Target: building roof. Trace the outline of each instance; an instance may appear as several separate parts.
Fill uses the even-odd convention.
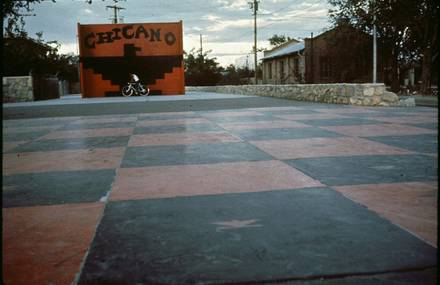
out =
[[[265,55],[263,59],[261,60],[265,60],[274,58],[284,56],[300,51],[304,49],[304,42],[300,42],[292,45],[288,45],[280,48],[277,48],[271,51],[265,52]]]

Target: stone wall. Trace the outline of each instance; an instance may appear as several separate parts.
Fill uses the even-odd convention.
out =
[[[391,92],[386,91],[384,84],[342,84],[304,84],[282,85],[252,85],[230,86],[212,86],[186,87],[186,91],[192,91],[211,92],[232,94],[264,96],[303,101],[321,102],[325,103],[358,105],[363,106],[400,106],[398,96]]]
[[[20,102],[33,101],[34,99],[33,93],[32,76],[18,76],[16,77],[3,77],[3,103],[14,102]]]

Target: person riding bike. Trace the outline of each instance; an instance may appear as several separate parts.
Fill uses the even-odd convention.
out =
[[[132,73],[130,75],[130,82],[133,83],[136,89],[139,89],[140,85],[140,82],[139,78],[136,74]]]
[[[127,86],[122,87],[121,92],[123,96],[130,96],[134,94],[140,95],[143,96],[148,96],[150,91],[148,87],[148,86],[141,84],[141,83],[138,76],[137,75],[133,73],[129,73],[130,77],[130,80]]]

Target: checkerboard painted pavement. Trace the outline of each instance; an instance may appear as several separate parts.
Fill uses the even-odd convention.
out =
[[[5,284],[168,284],[266,283],[288,281],[292,284],[380,284],[402,284],[389,282],[401,280],[405,284],[435,284],[437,232],[437,110],[428,108],[367,108],[316,104],[316,105],[210,111],[8,120],[3,123],[3,274]]]

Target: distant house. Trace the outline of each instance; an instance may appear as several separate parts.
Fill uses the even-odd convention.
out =
[[[305,69],[304,42],[300,42],[294,39],[293,39],[269,51],[264,51],[263,64],[263,84],[285,84],[304,83]]]
[[[268,84],[320,83],[336,83],[340,82],[353,83],[371,82],[372,78],[372,39],[371,35],[361,33],[346,25],[341,25],[312,38],[306,38],[303,42],[293,41],[284,44],[269,51],[265,52],[263,60],[263,83]],[[380,54],[378,54],[378,80],[382,82],[383,78],[380,65]]]

